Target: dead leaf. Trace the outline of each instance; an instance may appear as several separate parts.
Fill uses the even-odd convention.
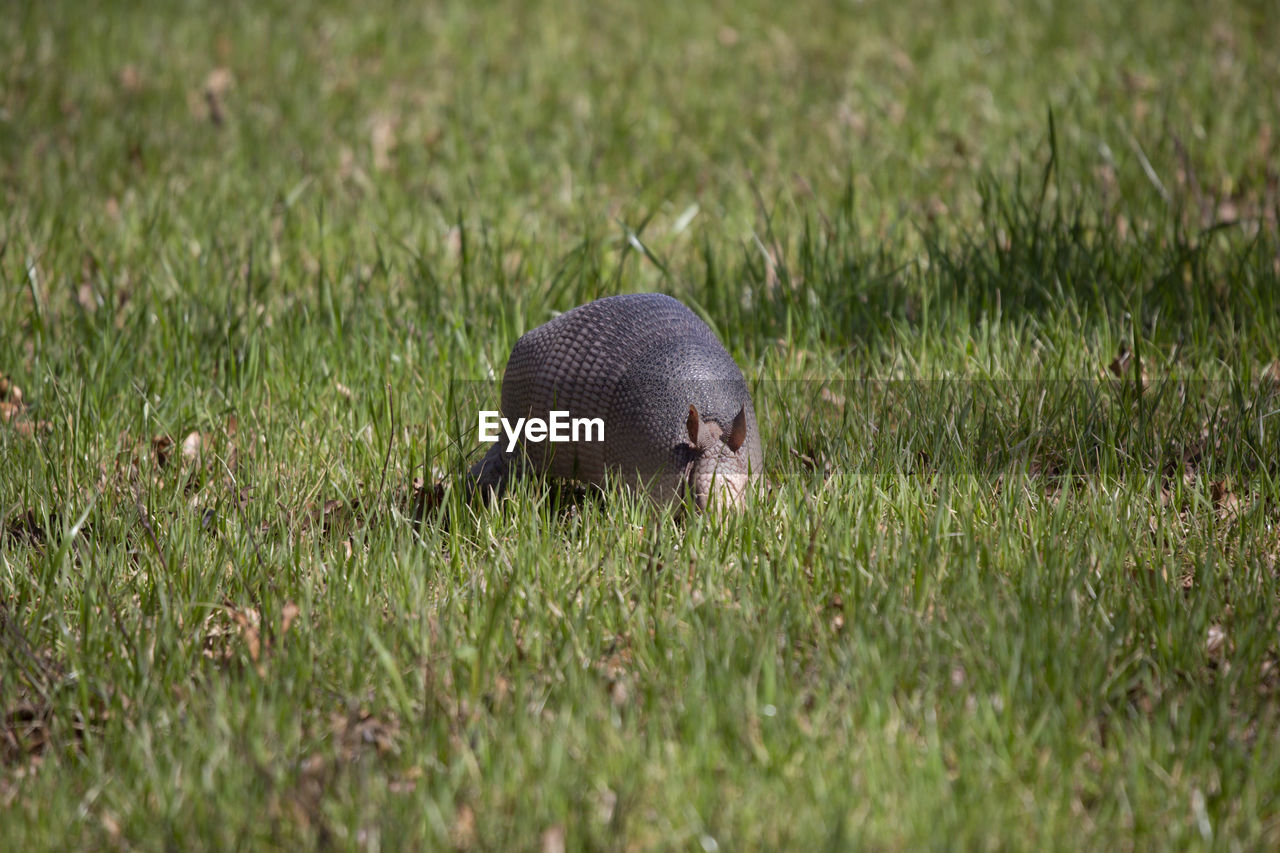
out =
[[[234,84],[234,78],[230,70],[224,67],[220,67],[211,71],[205,79],[203,91],[209,119],[215,126],[221,126],[226,122],[225,97]]]
[[[511,686],[509,680],[501,675],[495,675],[494,682],[492,688],[486,697],[491,703],[494,708],[501,707],[509,697],[511,693]]]
[[[779,280],[777,268],[777,259],[775,253],[771,250],[764,250],[765,260],[765,273],[766,273],[764,285],[766,293],[773,294],[777,287]]]
[[[812,457],[806,454],[800,452],[794,448],[789,448],[791,455],[801,462],[804,468],[811,471],[816,470],[818,466],[817,461]]]
[[[51,422],[43,420],[33,422],[25,419],[20,419],[13,424],[14,431],[19,435],[30,438],[34,436],[37,432],[44,433],[50,432],[52,428]]]
[[[152,441],[152,453],[156,466],[162,468],[166,465],[171,455],[174,444],[173,440],[167,435],[156,435]]]
[[[1112,375],[1119,379],[1124,380],[1132,379],[1134,370],[1133,353],[1126,344],[1122,343],[1120,350],[1115,359],[1110,362],[1108,369]],[[1137,366],[1140,378],[1141,390],[1148,388],[1149,380],[1146,368],[1139,359]]]
[[[829,624],[830,628],[833,633],[840,633],[845,626],[844,607],[842,596],[836,595],[824,606],[819,609],[819,613],[825,610],[831,614]]]
[[[391,167],[394,150],[397,146],[396,127],[397,122],[394,118],[384,115],[379,115],[372,118],[370,133],[370,141],[374,171],[385,171]]]
[[[388,790],[392,793],[410,793],[416,790],[418,780],[423,777],[424,773],[420,766],[412,766],[405,773],[391,777],[388,781]]]
[[[1267,659],[1260,664],[1259,671],[1259,691],[1264,695],[1270,695],[1280,691],[1280,660],[1274,653],[1270,653]]]
[[[1257,137],[1255,141],[1255,151],[1258,159],[1266,161],[1272,161],[1271,154],[1273,131],[1271,124],[1263,122],[1259,129]]]
[[[355,712],[346,714],[334,714],[331,719],[332,729],[345,761],[354,762],[363,750],[372,746],[379,755],[393,755],[399,752],[397,743],[400,733],[399,721],[392,715],[376,716],[366,709],[362,708]]]
[[[299,607],[293,601],[287,601],[282,609],[282,615],[281,636],[287,633],[293,623],[300,613]]]
[[[566,846],[566,831],[563,825],[557,824],[545,829],[541,836],[541,849],[542,853],[564,853]]]
[[[327,499],[322,506],[320,515],[324,521],[327,529],[331,515],[336,512],[345,508],[346,504],[344,501],[336,499]]]
[[[183,458],[188,462],[195,462],[199,459],[205,440],[201,433],[197,431],[193,431],[186,436],[182,443],[181,450]]]
[[[1117,355],[1108,366],[1108,368],[1114,376],[1121,378],[1127,375],[1127,369],[1132,357],[1132,353],[1129,349],[1127,345],[1122,343],[1119,353]]]
[[[1275,393],[1280,394],[1280,358],[1270,364],[1262,373],[1262,380],[1264,387],[1271,393]]]
[[[1206,652],[1211,661],[1220,661],[1228,650],[1228,636],[1223,626],[1215,624],[1210,626],[1207,632],[1206,643]]]
[[[597,793],[596,798],[597,819],[603,824],[609,824],[613,819],[616,812],[618,801],[618,795],[611,789],[605,788]]]
[[[476,844],[476,832],[474,812],[469,805],[464,803],[457,806],[451,833],[453,843],[455,847],[464,849],[472,847]]]
[[[21,388],[14,383],[11,378],[0,372],[0,401],[10,402],[19,407],[22,405],[23,395]]]
[[[251,660],[256,663],[261,656],[262,646],[260,631],[260,613],[253,607],[241,609],[229,604],[225,607],[239,629],[241,635],[244,640]]]
[[[121,68],[118,74],[118,81],[121,88],[127,93],[134,94],[140,91],[142,87],[142,77],[137,67],[131,64],[127,64]]]
[[[1210,488],[1210,494],[1213,505],[1218,513],[1219,517],[1224,519],[1238,515],[1240,507],[1240,499],[1229,487],[1226,480],[1218,480],[1211,483]]]
[[[350,388],[349,388],[342,383],[335,380],[335,389],[338,393],[340,395],[350,402],[353,398],[353,393]]]
[[[0,424],[9,425],[19,436],[32,437],[38,432],[48,432],[53,427],[49,421],[31,421],[26,418],[27,407],[23,401],[23,391],[6,375],[0,372]]]
[[[210,71],[205,80],[205,90],[219,97],[225,95],[230,89],[234,83],[234,78],[229,68],[219,67]]]
[[[41,756],[48,745],[48,723],[51,713],[47,706],[22,702],[6,712],[0,728],[0,756],[5,764],[9,764]]]
[[[1121,79],[1126,89],[1131,93],[1148,93],[1154,91],[1157,82],[1155,78],[1148,74],[1130,69],[1121,69]]]
[[[223,662],[232,661],[236,655],[234,640],[238,638],[242,639],[252,661],[257,662],[262,655],[263,645],[260,630],[260,616],[255,608],[240,608],[227,600],[221,607],[212,611],[205,619],[202,627],[203,635],[203,653],[206,658]]]
[[[351,181],[357,184],[363,189],[368,190],[372,188],[372,184],[364,170],[359,166],[355,153],[350,147],[345,145],[338,148],[338,162],[337,175],[343,181]]]
[[[462,233],[459,226],[455,225],[450,227],[444,236],[444,247],[448,257],[451,259],[455,259],[460,256],[462,247]]]
[[[95,313],[99,306],[99,301],[91,281],[86,280],[81,282],[77,289],[77,303],[88,313]]]

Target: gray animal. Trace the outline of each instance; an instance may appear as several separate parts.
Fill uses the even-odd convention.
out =
[[[527,465],[552,477],[602,485],[607,472],[661,503],[692,497],[698,508],[744,505],[749,489],[762,478],[762,448],[754,409],[742,372],[709,327],[685,305],[664,294],[651,293],[605,297],[570,310],[519,338],[506,366],[501,395],[501,417],[514,424],[518,418],[548,419],[553,411],[567,411],[572,419],[595,418],[603,420],[603,440],[586,441],[587,431],[568,442],[533,441],[528,433],[518,443],[503,433],[470,472],[470,487],[499,493]]]

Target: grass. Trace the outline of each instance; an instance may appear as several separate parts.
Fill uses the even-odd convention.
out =
[[[1265,3],[918,4],[594,4],[573,2],[481,10],[462,3],[20,5],[0,23],[0,405],[0,845],[7,849],[86,847],[833,848],[1263,848],[1280,844],[1280,597],[1280,236],[1277,232],[1278,21]],[[453,478],[476,452],[474,407],[490,403],[513,340],[559,311],[608,292],[669,291],[702,312],[746,370],[760,414],[770,494],[742,516],[678,521],[622,492],[567,496],[533,483],[488,510],[463,504]]]

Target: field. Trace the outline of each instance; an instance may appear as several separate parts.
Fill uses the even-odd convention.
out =
[[[921,849],[1276,849],[1280,843],[1280,19],[1271,2],[712,2],[276,2],[16,2],[0,22],[0,849]],[[764,437],[768,491],[743,514],[679,518],[622,490],[585,491],[528,481],[492,507],[465,502],[457,475],[478,455],[475,408],[496,406],[502,367],[518,335],[595,296],[653,289],[680,297],[711,324],[749,377]]]

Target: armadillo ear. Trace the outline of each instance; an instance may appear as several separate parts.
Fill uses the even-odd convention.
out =
[[[699,414],[694,405],[690,404],[686,425],[690,441],[693,446],[697,447],[699,443],[699,435],[701,420]]]
[[[747,428],[745,409],[745,403],[735,418],[730,429],[729,433],[725,439],[726,444],[731,452],[737,452],[745,441]]]

